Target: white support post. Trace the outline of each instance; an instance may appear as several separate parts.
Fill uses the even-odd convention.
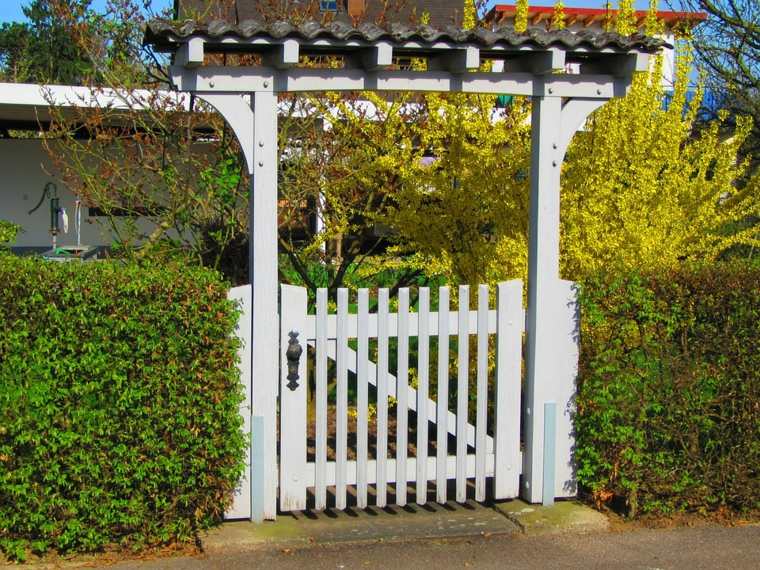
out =
[[[603,104],[603,99],[572,99],[563,106],[561,96],[533,97],[532,122],[532,142],[527,339],[527,376],[524,421],[525,448],[520,496],[533,503],[542,502],[551,492],[543,490],[544,481],[553,481],[555,497],[575,496],[576,488],[572,451],[574,443],[572,420],[572,412],[579,353],[579,316],[575,283],[559,279],[560,213],[560,184],[561,166],[572,136],[583,124],[588,115]],[[551,447],[554,454],[553,473],[544,473],[544,409],[547,402],[556,402],[556,441]]]
[[[276,519],[278,470],[277,463],[277,403],[279,371],[278,264],[277,179],[278,165],[277,96],[274,92],[259,91],[252,95],[254,115],[253,128],[253,164],[249,165],[252,173],[251,179],[249,244],[250,260],[250,280],[253,287],[252,364],[253,392],[253,414],[264,418],[264,482],[263,515],[266,520]]]
[[[250,445],[251,440],[250,436],[252,428],[251,417],[251,288],[249,284],[229,290],[228,299],[238,302],[241,312],[235,333],[241,344],[238,350],[240,380],[244,393],[244,399],[238,408],[243,421],[243,431],[247,444],[245,452],[245,465],[243,474],[239,483],[235,490],[232,504],[225,513],[225,520],[248,519],[252,518],[251,503],[251,496],[252,482],[251,473],[252,457]]]
[[[498,500],[517,497],[520,491],[519,475],[521,470],[520,431],[521,376],[522,368],[522,336],[524,331],[525,315],[522,304],[523,292],[523,284],[519,279],[498,284],[497,305],[497,329],[495,415],[495,439],[494,443],[495,459],[494,498]]]
[[[278,474],[277,455],[277,401],[279,380],[278,256],[277,198],[278,141],[277,122],[277,95],[270,91],[261,91],[248,95],[237,93],[205,93],[200,96],[218,110],[236,134],[246,161],[251,180],[251,189],[249,202],[249,278],[252,288],[250,367],[252,379],[252,426],[261,426],[254,436],[262,441],[253,442],[258,451],[251,468],[251,518],[257,522],[276,519]]]
[[[553,331],[562,314],[558,307],[555,291],[559,278],[560,186],[561,155],[560,150],[562,103],[559,97],[533,97],[532,104],[532,144],[529,254],[526,399],[524,410],[525,447],[521,496],[533,504],[542,500],[544,402],[555,401],[555,389],[562,382],[567,381],[567,371],[558,368],[562,360],[556,357]]]

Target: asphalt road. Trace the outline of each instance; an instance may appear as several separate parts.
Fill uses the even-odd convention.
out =
[[[575,569],[616,568],[649,570],[682,569],[694,570],[705,569],[760,569],[760,525],[734,528],[712,527],[663,530],[642,530],[604,533],[531,536],[519,535],[485,537],[463,540],[428,540],[403,543],[317,546],[294,549],[265,549],[242,552],[226,550],[195,557],[126,562],[109,567],[121,570],[176,569],[211,569],[248,570],[256,568],[295,569],[413,569],[440,570],[448,568],[476,568]]]

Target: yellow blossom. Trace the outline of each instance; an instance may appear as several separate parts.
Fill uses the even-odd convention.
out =
[[[523,32],[527,31],[528,25],[528,9],[529,7],[528,0],[517,0],[516,7],[515,17],[514,28],[516,32]]]
[[[619,0],[619,5],[616,22],[616,30],[620,35],[628,36],[636,32],[636,21],[633,0]]]
[[[551,25],[552,29],[560,30],[566,28],[566,16],[563,2],[560,0],[554,5],[554,11],[552,16]]]

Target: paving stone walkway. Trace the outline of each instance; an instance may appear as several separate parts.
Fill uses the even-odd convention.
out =
[[[449,538],[479,536],[508,535],[521,532],[521,526],[506,514],[491,506],[485,506],[473,502],[463,505],[456,504],[397,507],[382,509],[353,510],[318,513],[302,513],[281,515],[276,522],[257,525],[246,522],[229,523],[205,537],[203,541],[204,548],[210,552],[232,548],[252,549],[275,545],[279,547],[295,547],[307,545],[324,545],[346,543],[400,542],[430,538]]]

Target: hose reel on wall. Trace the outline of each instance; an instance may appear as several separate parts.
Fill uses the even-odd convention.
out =
[[[48,182],[45,186],[38,202],[28,213],[30,215],[39,209],[47,198],[49,202],[50,224],[49,231],[52,237],[51,249],[43,254],[44,259],[63,261],[74,259],[93,259],[97,257],[97,247],[81,246],[81,216],[82,204],[80,200],[76,198],[74,214],[75,220],[76,246],[64,246],[58,247],[58,234],[63,233],[68,234],[68,215],[65,208],[61,206],[57,185],[53,182]]]

